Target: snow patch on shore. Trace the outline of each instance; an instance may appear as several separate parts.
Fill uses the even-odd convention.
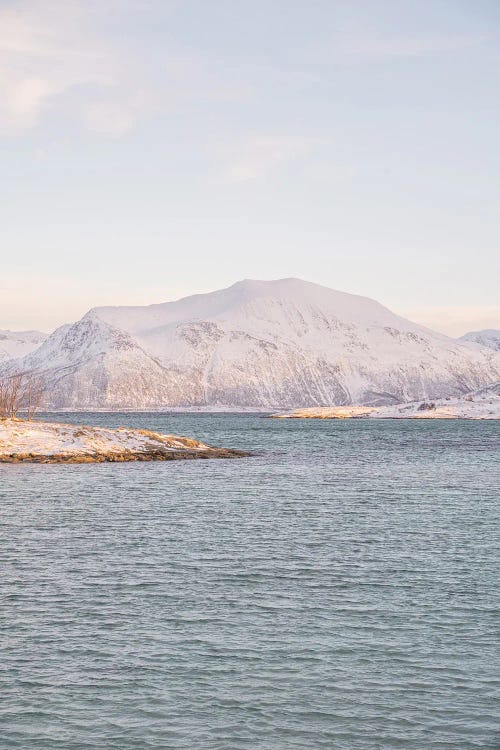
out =
[[[224,449],[213,448],[197,440],[173,435],[164,435],[145,430],[131,429],[123,427],[116,429],[68,424],[7,419],[0,421],[0,461],[19,456],[26,460],[26,456],[51,458],[57,456],[64,458],[77,457],[122,456],[140,454],[168,453],[181,457],[183,452],[191,454],[197,458],[197,454],[222,453]]]
[[[281,414],[272,415],[273,418],[332,419],[361,418],[396,419],[460,419],[489,420],[500,419],[500,382],[477,391],[460,398],[449,398],[379,407],[349,406],[317,407],[298,409]]]

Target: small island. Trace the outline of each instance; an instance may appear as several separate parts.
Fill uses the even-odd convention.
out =
[[[117,429],[70,424],[35,421],[25,421],[17,419],[0,419],[0,463],[20,463],[24,462],[47,463],[90,463],[140,461],[156,461],[244,457],[250,455],[243,451],[209,446],[194,439],[172,435],[165,435],[146,430],[121,427]]]
[[[388,406],[362,406],[356,405],[313,407],[301,408],[278,414],[272,414],[270,418],[281,419],[454,419],[477,420],[500,420],[500,383],[496,382],[491,385],[460,397],[452,397],[416,402],[401,403]]]

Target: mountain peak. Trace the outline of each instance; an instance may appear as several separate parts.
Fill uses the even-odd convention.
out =
[[[318,314],[355,324],[368,325],[399,325],[411,330],[424,330],[420,327],[402,319],[373,299],[339,291],[311,282],[291,277],[273,280],[243,279],[228,287],[212,292],[193,295],[174,301],[140,307],[101,307],[90,310],[111,325],[137,333],[170,325],[187,320],[199,320],[210,321],[233,320],[240,328],[245,329],[247,320],[255,322],[256,317],[261,319],[285,315],[284,308],[288,308],[289,316],[310,316],[314,310]]]
[[[358,403],[371,405],[437,398],[477,389],[499,378],[499,354],[485,348],[453,340],[401,318],[372,299],[335,290],[293,277],[274,280],[244,279],[224,289],[147,307],[104,307],[91,309],[77,324],[57,331],[23,364],[43,374],[53,395],[53,404],[61,407],[78,404],[121,407],[189,406],[239,408],[271,408]]]

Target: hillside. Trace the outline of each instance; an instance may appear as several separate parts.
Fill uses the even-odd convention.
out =
[[[494,329],[485,329],[485,330],[470,332],[460,337],[459,341],[472,342],[490,348],[497,351],[500,351],[500,330]]]
[[[500,354],[488,348],[448,338],[397,316],[374,300],[337,291],[296,279],[273,281],[243,281],[223,290],[147,307],[103,307],[93,309],[75,324],[58,329],[34,352],[5,367],[32,370],[44,376],[49,406],[56,408],[187,408],[268,409],[352,403],[379,405],[459,395],[495,382],[500,376]]]
[[[47,337],[47,334],[37,331],[13,331],[0,329],[0,363],[12,359],[22,358],[39,347]]]

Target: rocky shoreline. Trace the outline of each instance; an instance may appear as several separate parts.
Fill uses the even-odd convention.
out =
[[[251,455],[245,451],[210,446],[194,439],[172,435],[164,435],[146,430],[132,429],[123,427],[116,429],[68,424],[7,419],[0,421],[0,463],[64,463],[73,464],[118,462],[186,460],[224,458],[238,458]]]
[[[500,383],[496,382],[489,386],[461,397],[412,402],[380,407],[354,405],[340,406],[308,407],[270,415],[275,419],[420,419],[433,419],[494,420],[500,419]]]

